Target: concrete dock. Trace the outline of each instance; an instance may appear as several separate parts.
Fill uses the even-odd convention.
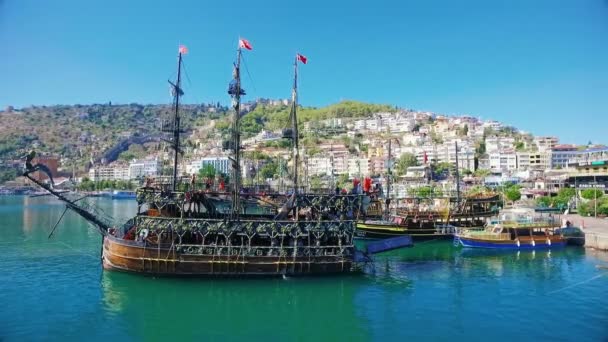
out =
[[[564,215],[562,217],[570,221],[573,226],[582,228],[585,233],[585,247],[588,247],[600,250],[608,251],[608,219],[603,218],[585,217],[578,215]]]

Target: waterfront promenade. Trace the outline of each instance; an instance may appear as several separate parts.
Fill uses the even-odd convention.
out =
[[[581,227],[585,233],[585,246],[602,250],[608,250],[608,219],[604,218],[585,217],[578,215],[565,215],[564,218],[570,221],[574,226]]]

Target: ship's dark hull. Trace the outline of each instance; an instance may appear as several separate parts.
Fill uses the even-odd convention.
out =
[[[448,239],[453,237],[455,228],[466,227],[466,228],[477,227],[482,227],[484,224],[484,218],[480,217],[471,217],[464,216],[451,218],[447,223],[437,216],[433,217],[431,216],[423,219],[417,218],[413,219],[409,218],[405,218],[400,224],[378,220],[358,221],[355,235],[356,238],[381,239],[404,235],[411,235],[414,241],[421,241],[435,239]]]
[[[357,225],[357,229],[355,235],[356,239],[383,239],[407,235],[411,236],[414,241],[420,241],[438,239],[449,239],[453,237],[453,232],[445,229],[439,228],[412,227],[389,224],[378,224],[359,222]]]
[[[352,270],[353,262],[352,258],[333,256],[259,256],[225,255],[199,255],[176,252],[175,248],[145,246],[141,243],[121,239],[111,236],[104,237],[103,248],[103,265],[105,269],[159,276],[217,276],[221,277],[236,276],[296,276],[347,273]]]

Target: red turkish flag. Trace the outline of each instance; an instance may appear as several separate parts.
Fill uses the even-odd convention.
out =
[[[369,192],[371,188],[371,178],[367,177],[365,177],[363,187],[364,192]]]
[[[179,45],[179,50],[178,50],[180,54],[187,54],[188,52],[188,50],[186,46],[184,45]]]
[[[248,40],[244,39],[240,38],[242,39],[239,39],[239,48],[244,48],[248,50],[252,50],[252,46]]]
[[[307,57],[304,56],[298,53],[296,55],[297,60],[303,63],[304,64],[308,63],[307,62]]]

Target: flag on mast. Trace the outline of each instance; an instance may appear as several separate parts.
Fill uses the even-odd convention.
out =
[[[302,55],[299,53],[296,54],[296,59],[304,64],[307,64],[307,57],[303,55]]]
[[[248,50],[252,50],[252,46],[248,40],[241,38],[239,40],[239,48],[244,48]]]
[[[188,48],[184,45],[179,45],[179,50],[178,50],[180,54],[187,54],[188,52]]]

